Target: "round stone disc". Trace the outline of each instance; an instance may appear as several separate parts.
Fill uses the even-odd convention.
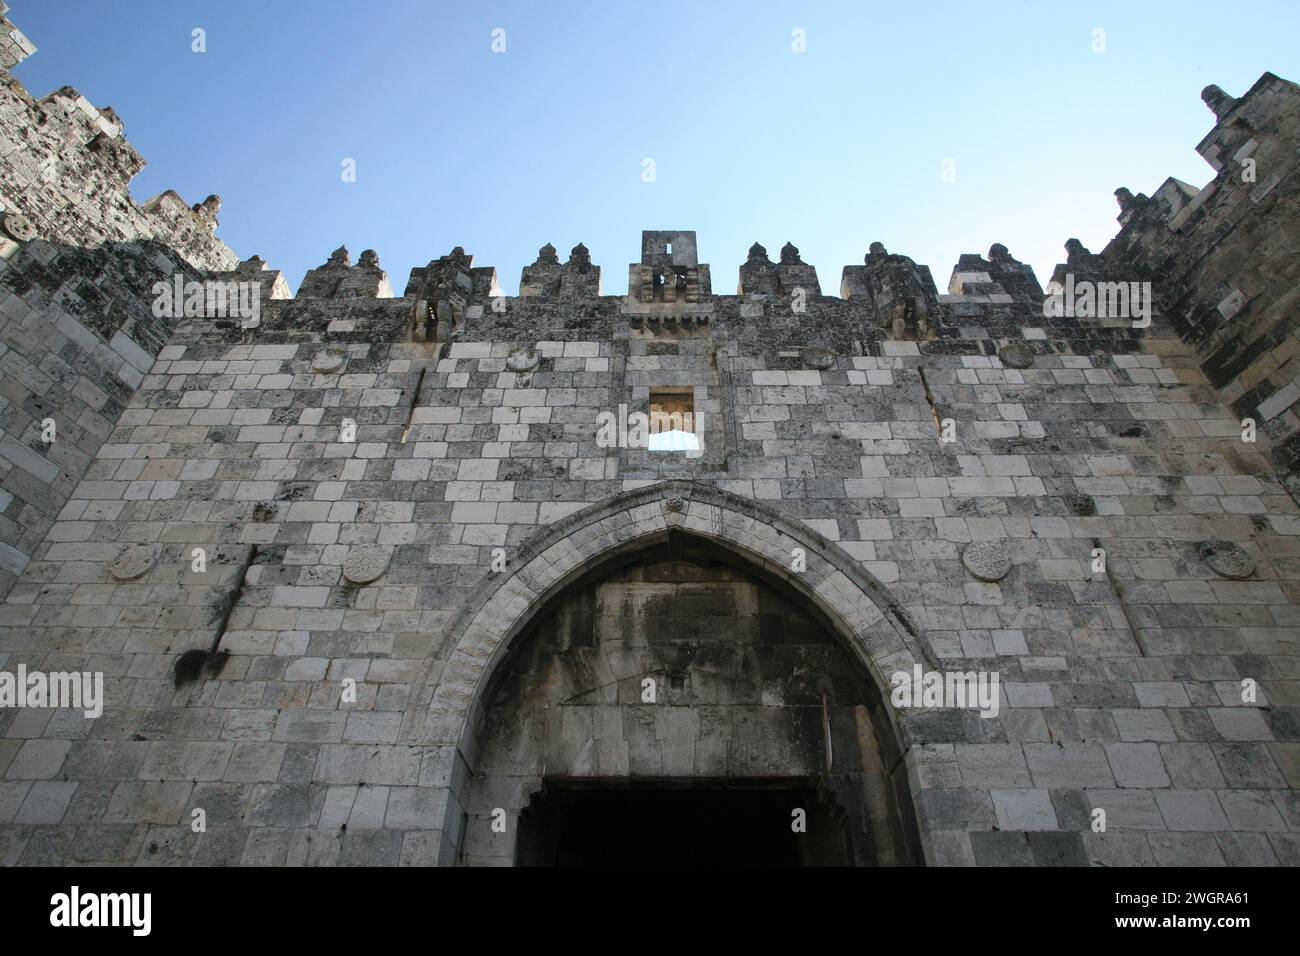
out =
[[[540,356],[536,350],[526,349],[517,349],[508,354],[506,361],[507,368],[511,371],[518,372],[530,371],[538,366]]]
[[[1011,567],[1010,559],[1004,546],[990,542],[973,542],[965,547],[961,555],[962,564],[973,576],[982,581],[995,582],[1005,578]]]
[[[122,580],[133,580],[141,577],[149,571],[154,565],[156,558],[153,548],[147,546],[135,545],[124,549],[110,568],[110,572],[115,579]]]
[[[1026,345],[1012,342],[1001,347],[998,352],[998,356],[1005,366],[1015,369],[1024,369],[1032,367],[1034,363],[1034,351]]]
[[[4,231],[15,240],[25,242],[35,238],[36,230],[30,221],[19,213],[7,211],[0,220],[3,224]]]
[[[313,360],[312,367],[315,372],[328,374],[337,371],[343,366],[345,360],[343,355],[337,352],[325,351],[317,354]]]
[[[344,577],[350,582],[356,584],[367,584],[377,579],[385,573],[389,560],[389,554],[385,549],[374,546],[353,547],[345,561],[343,571]]]
[[[1249,578],[1255,572],[1255,564],[1249,553],[1236,544],[1221,540],[1211,540],[1202,543],[1198,549],[1198,555],[1205,564],[1218,575],[1227,579],[1238,580]]]
[[[1065,496],[1065,501],[1069,506],[1073,514],[1077,516],[1092,516],[1096,515],[1096,504],[1094,499],[1090,496],[1082,494],[1073,494]]]

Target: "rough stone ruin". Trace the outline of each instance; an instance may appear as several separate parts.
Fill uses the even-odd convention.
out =
[[[1119,189],[1119,235],[1095,254],[1072,239],[1047,288],[1004,244],[962,257],[941,289],[927,267],[867,236],[832,295],[786,236],[744,250],[736,294],[715,293],[691,230],[645,231],[626,295],[604,295],[592,251],[543,245],[511,297],[465,248],[434,255],[395,294],[375,252],[333,251],[292,296],[281,272],[215,238],[220,199],[131,201],[127,185],[143,165],[116,115],[69,88],[35,99],[5,70],[0,101],[0,864],[531,864],[668,861],[888,865],[1300,865],[1300,213],[1300,87],[1267,72],[1237,98],[1207,87],[1209,132],[1196,148],[1217,174],[1204,190],[1170,179],[1148,196]],[[82,674],[102,677],[102,708],[35,700],[31,675],[67,692]],[[34,51],[0,6],[0,63],[8,69]]]

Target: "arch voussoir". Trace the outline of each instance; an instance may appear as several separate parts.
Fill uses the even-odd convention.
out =
[[[715,542],[788,581],[837,624],[884,692],[890,673],[930,659],[929,649],[891,620],[892,596],[855,561],[813,530],[758,503],[698,483],[670,481],[635,489],[574,513],[540,532],[536,539],[524,543],[506,572],[490,574],[448,625],[454,645],[443,667],[428,660],[413,686],[402,734],[406,743],[461,743],[471,730],[471,714],[495,668],[515,638],[554,594],[592,567],[621,550],[642,546],[676,529]],[[803,570],[791,569],[795,548],[803,549]]]

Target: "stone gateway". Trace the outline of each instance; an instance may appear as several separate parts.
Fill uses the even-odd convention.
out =
[[[190,206],[171,191],[138,205],[127,190],[143,163],[116,116],[67,87],[37,100],[6,72],[0,106],[0,671],[102,674],[103,709],[0,707],[0,864],[494,865],[673,864],[1118,866],[1300,864],[1300,344],[1295,263],[1300,260],[1300,87],[1266,72],[1240,99],[1207,87],[1213,127],[1197,148],[1218,175],[1201,191],[1171,178],[1148,196],[1118,190],[1120,233],[1098,254],[1072,240],[1047,287],[1003,245],[961,257],[942,291],[926,267],[863,234],[864,261],[846,267],[833,295],[784,235],[739,251],[736,293],[715,293],[692,230],[646,230],[624,295],[605,295],[593,253],[542,246],[513,297],[460,246],[413,270],[397,295],[374,252],[338,249],[291,294],[283,274],[217,240],[217,197]],[[239,310],[152,308],[157,284],[240,289]],[[1067,287],[1144,290],[1128,309],[1044,308]],[[9,68],[33,51],[0,7],[0,63]],[[918,676],[905,704],[893,702],[895,674]],[[56,155],[62,172],[52,183],[39,172]]]

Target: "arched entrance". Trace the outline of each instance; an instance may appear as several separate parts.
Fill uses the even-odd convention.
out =
[[[442,863],[505,864],[708,862],[893,864],[920,862],[905,741],[883,695],[889,672],[929,662],[920,644],[895,617],[889,594],[846,555],[806,527],[747,500],[692,483],[670,482],[629,492],[577,513],[511,557],[511,569],[494,577],[454,621],[449,635],[455,642],[444,667],[430,660],[414,689],[403,730],[405,742],[439,747],[441,772],[425,783],[447,787]]]

